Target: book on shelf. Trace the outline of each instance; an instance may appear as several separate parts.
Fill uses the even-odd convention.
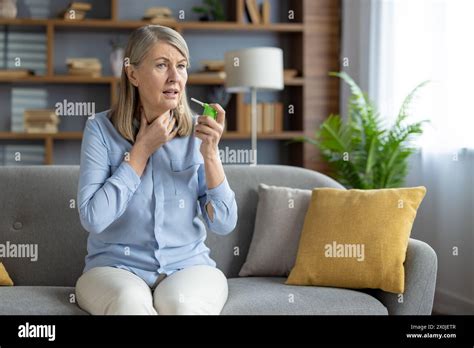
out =
[[[19,29],[13,28],[5,32],[0,32],[0,57],[6,62],[5,69],[21,69],[32,70],[38,75],[42,75],[46,73],[47,67],[47,54],[46,35],[43,33],[14,31]],[[17,59],[21,57],[21,61]]]
[[[27,122],[33,122],[31,123],[40,122],[51,122],[56,124],[59,123],[59,118],[54,109],[25,109],[24,112],[24,121]]]
[[[18,98],[22,98],[28,101],[32,99],[47,99],[48,95],[47,90],[38,88],[31,88],[17,87],[19,88],[14,88],[12,91],[12,96],[17,96]]]
[[[163,17],[154,17],[150,19],[146,19],[151,23],[149,24],[167,25],[172,25],[176,24],[177,20],[173,18]]]
[[[58,131],[59,118],[53,109],[25,109],[24,114],[24,128],[26,133],[57,133]]]
[[[0,69],[0,78],[20,78],[34,75],[34,70],[28,69]]]
[[[35,134],[42,133],[58,133],[58,126],[53,124],[48,124],[34,125],[29,124],[25,125],[25,132],[28,133],[37,133]]]
[[[44,163],[45,153],[45,149],[43,145],[27,145],[9,144],[3,146],[3,156],[3,160],[1,164],[6,165],[40,165]]]
[[[168,24],[172,25],[176,23],[176,19],[173,16],[172,10],[170,8],[166,7],[151,7],[146,10],[144,15],[142,18],[142,20],[148,21],[152,24],[164,24],[164,25]]]
[[[86,12],[84,11],[75,10],[67,9],[61,17],[66,20],[84,20],[86,16]]]
[[[32,43],[28,41],[23,42],[19,41],[14,41],[16,42],[8,42],[5,46],[2,41],[1,43],[0,41],[0,49],[4,50],[6,46],[9,54],[14,53],[20,51],[24,52],[28,54],[32,53],[34,54],[41,53],[46,57],[47,52],[46,43],[34,42]]]
[[[67,58],[66,62],[68,69],[68,75],[77,75],[97,77],[101,77],[102,66],[98,58]]]
[[[173,13],[172,14],[172,10],[168,7],[163,7],[158,6],[154,7],[151,7],[146,9],[145,11],[144,18],[152,18],[158,16],[167,17],[171,17]]]
[[[201,60],[200,63],[204,70],[205,71],[217,71],[217,72],[226,70],[225,69],[225,64],[224,60]]]
[[[209,79],[220,79],[224,81],[226,77],[226,73],[223,71],[216,71],[218,72],[212,71],[205,71],[201,72],[195,72],[190,74],[189,77],[195,79],[204,79],[202,80]]]
[[[3,147],[6,153],[11,153],[18,152],[31,155],[31,156],[36,155],[42,155],[45,153],[45,149],[43,145],[29,144],[7,144]]]
[[[90,3],[82,2],[71,2],[69,6],[69,9],[84,11],[88,11],[92,9],[92,5]]]
[[[28,109],[46,109],[48,104],[48,93],[46,89],[38,88],[33,88],[13,87],[11,93],[11,132],[24,132],[24,111]]]
[[[273,133],[279,133],[283,131],[283,103],[279,102],[272,103],[257,103],[257,133],[264,133],[268,134]],[[242,117],[238,119],[237,123],[238,131],[247,134],[251,132],[252,124],[251,114],[252,116],[251,104],[244,104]]]
[[[68,75],[77,76],[99,77],[103,76],[102,75],[100,70],[98,71],[91,70],[87,69],[68,69]]]
[[[262,23],[265,24],[269,24],[270,22],[270,15],[271,9],[270,0],[264,0],[262,6],[261,4]]]
[[[274,110],[275,128],[275,132],[278,133],[283,132],[283,103],[279,102],[276,102],[274,106]]]
[[[260,19],[259,9],[256,0],[246,0],[245,2],[247,15],[249,19],[249,23],[250,22],[254,24],[259,24],[261,20]]]
[[[23,54],[20,56],[17,55],[17,51],[12,50],[10,46],[8,48],[7,59],[13,61],[13,62],[19,58],[17,57],[21,57],[21,67],[24,68],[23,64],[27,62],[31,62],[31,63],[44,61],[45,59],[45,51],[41,52],[34,52],[32,51],[26,52],[26,50],[22,50]]]
[[[271,133],[275,132],[275,124],[274,111],[275,109],[273,105],[269,103],[263,103],[263,107],[262,118],[263,123],[262,128],[263,128],[262,132],[265,133]]]
[[[298,74],[298,70],[296,69],[284,69],[284,79],[290,79],[296,77]]]
[[[45,33],[31,32],[14,31],[13,30],[8,32],[0,32],[0,37],[3,41],[6,36],[9,40],[8,45],[15,43],[26,44],[30,45],[36,43],[46,43],[47,39]]]
[[[78,68],[90,68],[94,69],[97,68],[101,68],[102,66],[99,59],[97,58],[91,58],[88,57],[84,58],[67,58],[65,63],[69,66],[67,67]]]
[[[30,15],[31,18],[49,18],[50,16],[50,0],[24,0],[24,4],[28,8]]]
[[[90,3],[80,2],[71,2],[69,6],[64,10],[59,13],[59,17],[64,19],[67,20],[82,20],[86,17],[87,12],[91,10],[92,6]]]

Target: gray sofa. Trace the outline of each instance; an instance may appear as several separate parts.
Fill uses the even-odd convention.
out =
[[[337,182],[317,172],[296,167],[272,165],[247,166],[225,165],[225,171],[230,184],[235,193],[239,211],[239,220],[236,229],[228,236],[219,236],[209,231],[206,242],[217,265],[228,277],[229,298],[221,314],[251,314],[378,315],[431,314],[437,270],[437,257],[432,248],[424,242],[410,239],[405,263],[406,275],[406,290],[403,297],[378,290],[359,291],[347,289],[305,286],[291,286],[283,284],[286,278],[272,277],[239,277],[238,273],[245,260],[253,232],[258,198],[257,189],[259,183],[305,189],[316,187],[342,187]],[[79,166],[26,166],[24,167],[0,167],[0,244],[37,244],[39,257],[34,262],[31,258],[6,257],[1,260],[15,283],[13,287],[0,287],[0,315],[60,314],[71,315],[86,314],[74,302],[74,285],[83,270],[87,233],[80,224],[75,203],[79,170]],[[235,256],[233,250],[238,245],[241,254]],[[294,301],[288,301],[290,292],[293,296]]]

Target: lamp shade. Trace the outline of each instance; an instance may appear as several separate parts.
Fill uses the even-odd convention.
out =
[[[234,93],[243,92],[248,92],[253,88],[261,90],[281,90],[284,88],[283,69],[283,53],[282,49],[275,47],[258,47],[256,48],[250,48],[231,51],[225,53],[225,65],[226,79],[225,86],[228,92]]]

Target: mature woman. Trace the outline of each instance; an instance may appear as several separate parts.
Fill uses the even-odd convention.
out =
[[[134,31],[127,45],[117,104],[111,110],[96,115],[87,120],[82,143],[78,201],[81,224],[89,232],[85,270],[76,285],[76,296],[79,306],[91,314],[219,314],[227,300],[228,290],[226,278],[209,255],[209,250],[204,243],[206,230],[199,213],[210,230],[221,235],[231,233],[237,222],[237,207],[234,194],[227,181],[218,153],[218,144],[224,128],[225,112],[219,104],[211,104],[218,112],[217,121],[209,117],[192,115],[185,91],[189,61],[188,47],[182,36],[171,28],[149,24]]]

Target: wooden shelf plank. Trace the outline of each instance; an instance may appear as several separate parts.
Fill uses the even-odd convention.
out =
[[[22,18],[12,18],[14,19],[8,18],[0,18],[0,25],[8,25],[29,26],[46,26],[50,20],[46,19],[42,19]]]
[[[188,75],[188,79],[187,84],[196,85],[223,85],[225,81],[224,79],[220,78],[211,78],[213,77],[205,78],[193,76],[193,72]]]
[[[68,83],[75,84],[73,83],[82,84],[108,84],[114,82],[116,78],[108,76],[98,77],[64,75],[54,75],[52,76],[30,76],[19,78],[13,78],[0,77],[0,82],[28,83]]]
[[[282,23],[260,24],[250,24],[231,22],[180,22],[180,26],[185,30],[221,30],[256,31],[263,31],[286,32],[302,32],[304,27],[302,23]]]
[[[288,86],[303,86],[305,82],[304,79],[304,77],[294,77],[296,78],[285,79],[284,84]]]
[[[0,132],[0,140],[32,140],[59,139],[63,140],[67,139],[72,140],[77,140],[82,139],[82,132],[68,131],[63,132],[53,133],[28,133],[6,132]]]
[[[35,26],[45,26],[52,25],[56,27],[71,27],[99,28],[124,29],[134,29],[149,24],[149,22],[138,20],[124,20],[116,21],[108,19],[94,19],[74,20],[52,19],[37,19],[25,18],[7,19],[1,18],[0,25]],[[182,30],[196,30],[235,31],[263,31],[286,32],[303,32],[304,28],[303,23],[282,23],[260,24],[253,24],[233,22],[195,22],[177,21],[171,24],[165,21],[161,24]]]
[[[92,77],[84,76],[62,75],[55,75],[51,76],[30,76],[19,78],[0,77],[0,82],[27,83],[53,83],[90,84],[107,84],[115,82],[119,82],[120,79],[112,76]],[[190,73],[187,83],[193,85],[223,85],[225,81],[219,78],[209,78],[195,77]],[[292,86],[300,86],[304,85],[304,80],[301,76],[297,78],[285,79],[285,85]]]
[[[209,78],[195,77],[192,73],[190,74],[189,74],[187,83],[189,84],[196,85],[223,85],[225,82],[225,80],[220,78]],[[302,77],[297,77],[295,78],[285,79],[284,84],[290,86],[303,86],[304,84],[304,78]]]
[[[137,20],[128,20],[116,21],[104,19],[95,19],[73,20],[68,20],[54,19],[50,21],[52,21],[56,27],[68,28],[75,27],[97,28],[101,28],[108,29],[106,28],[116,29],[134,29],[151,23]],[[168,23],[167,26],[175,28],[175,26]]]
[[[82,139],[83,135],[83,132],[81,131],[67,131],[62,132],[59,132],[51,135],[53,139],[58,140],[78,140]]]

